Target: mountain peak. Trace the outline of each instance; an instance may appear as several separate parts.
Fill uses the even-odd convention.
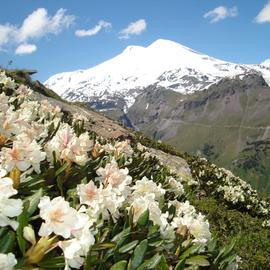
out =
[[[167,50],[172,49],[181,50],[185,49],[184,50],[198,54],[199,53],[195,51],[188,47],[176,42],[170,40],[164,39],[158,39],[155,41],[146,48],[151,49],[153,48],[158,49],[162,49]]]
[[[270,68],[270,58],[268,59],[267,59],[260,64],[266,67]]]
[[[140,46],[133,45],[131,46],[127,46],[126,49],[124,49],[123,53],[134,53],[136,51],[140,51],[145,49],[144,47]]]
[[[195,51],[183,45],[173,41],[164,39],[158,39],[147,47],[137,46],[129,46],[120,54],[96,66],[83,71],[76,71],[53,76],[46,81],[46,85],[54,90],[60,95],[70,100],[88,101],[94,97],[106,99],[110,97],[122,96],[125,102],[125,106],[130,107],[134,102],[136,97],[144,88],[154,84],[184,94],[189,94],[195,91],[200,91],[225,77],[231,77],[254,70],[260,71],[268,83],[270,82],[270,69],[257,65],[241,65],[223,61]]]

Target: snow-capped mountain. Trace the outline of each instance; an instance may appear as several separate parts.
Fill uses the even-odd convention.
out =
[[[164,87],[183,94],[189,94],[206,88],[225,77],[230,77],[251,72],[260,72],[268,84],[270,84],[270,66],[266,63],[259,65],[246,65],[236,64],[220,60],[198,52],[175,42],[167,40],[159,39],[147,47],[135,46],[128,46],[122,53],[107,61],[89,69],[57,74],[49,78],[44,84],[52,89],[67,100],[76,101],[92,102],[99,101],[116,103],[121,102],[123,108],[127,109],[134,103],[136,96],[142,92],[145,87],[153,84]]]
[[[260,64],[266,67],[270,68],[270,59],[268,59],[263,62]]]

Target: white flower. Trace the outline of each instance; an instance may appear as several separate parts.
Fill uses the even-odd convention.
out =
[[[123,153],[127,155],[127,156],[131,156],[133,154],[133,150],[131,146],[130,145],[130,141],[126,140],[125,141],[119,142],[116,143],[114,147],[115,147],[115,155],[118,156]]]
[[[151,193],[155,195],[155,199],[158,200],[159,200],[159,198],[165,194],[165,190],[161,187],[161,184],[157,185],[154,181],[150,180],[146,177],[144,177],[140,180],[136,181],[135,185],[132,187],[133,191],[132,195],[135,196],[143,196],[148,194]]]
[[[131,146],[130,145],[130,141],[126,140],[125,141],[117,142],[113,145],[109,143],[105,144],[106,145],[101,146],[102,148],[105,152],[114,154],[115,157],[117,157],[122,154],[126,154],[127,156],[131,156],[133,153],[134,152]]]
[[[39,115],[43,118],[47,118],[51,119],[55,117],[61,117],[62,113],[61,112],[61,108],[58,106],[53,106],[48,100],[44,99],[40,102],[40,110]]]
[[[0,227],[9,226],[10,226],[15,230],[17,229],[18,225],[19,225],[17,221],[10,219],[20,215],[22,211],[23,202],[19,199],[10,199],[10,197],[17,194],[17,190],[13,188],[13,180],[7,177],[4,178],[0,178],[0,191],[1,189],[0,196]]]
[[[102,183],[106,186],[105,187],[109,185],[113,188],[119,190],[126,198],[129,194],[129,189],[128,185],[131,184],[132,178],[132,177],[128,175],[129,172],[127,168],[121,169],[119,169],[117,162],[113,159],[110,163],[106,164],[105,168],[99,168],[97,171],[97,176],[98,174],[101,178]]]
[[[16,96],[11,98],[11,101],[13,101],[17,99],[20,103],[21,102],[32,94],[34,92],[27,86],[22,84],[16,89],[15,93],[16,91]]]
[[[184,194],[184,188],[182,184],[178,181],[173,178],[174,177],[169,177],[167,180],[169,185],[173,190],[176,195],[180,195]]]
[[[15,89],[16,85],[16,84],[13,79],[7,76],[6,76],[5,72],[0,72],[0,84],[2,84],[7,88],[11,89]]]
[[[28,124],[23,120],[19,118],[19,116],[18,112],[14,112],[12,107],[10,107],[5,113],[1,114],[0,115],[0,133],[5,136],[9,138],[13,135],[16,135],[22,132],[23,128]]]
[[[78,269],[82,266],[84,262],[84,258],[82,257],[81,246],[78,240],[76,239],[70,239],[72,240],[63,241],[59,243],[60,248],[62,249],[64,253],[65,261],[66,267],[65,265],[65,270],[69,270],[71,268],[70,267]]]
[[[77,230],[81,228],[84,224],[80,221],[80,217],[78,212],[74,208],[70,207],[68,202],[61,197],[57,197],[51,200],[46,196],[42,197],[38,206],[40,209],[40,216],[45,222],[41,226],[39,232],[39,236],[48,236],[52,233],[63,236],[64,238],[68,238],[71,236],[72,232]]]
[[[190,215],[185,215],[183,216],[178,216],[174,217],[172,223],[171,223],[174,228],[180,228],[184,226],[187,226],[185,227],[190,228],[193,222],[194,222],[194,218]]]
[[[12,253],[4,254],[0,253],[0,269],[3,270],[10,270],[14,269],[14,267],[17,263],[17,261],[14,254]]]
[[[236,204],[238,202],[244,202],[245,200],[244,194],[244,190],[239,186],[230,186],[226,185],[224,186],[219,186],[217,190],[219,192],[224,192],[224,198],[228,201],[234,203],[232,204]]]
[[[211,234],[209,228],[209,223],[201,213],[197,214],[194,207],[187,201],[185,203],[181,203],[177,201],[171,202],[172,205],[175,205],[176,209],[175,217],[173,219],[171,224],[175,228],[181,229],[181,228],[185,227],[187,228],[189,232],[194,238],[193,242],[197,242],[202,244],[206,244],[211,238]]]
[[[64,254],[66,265],[65,269],[70,269],[70,267],[78,269],[81,267],[84,262],[84,257],[86,257],[89,250],[90,246],[94,244],[95,240],[95,239],[89,228],[92,224],[92,223],[88,221],[88,222],[84,223],[84,224],[83,228],[72,233],[75,238],[73,238],[65,241],[61,241],[59,244],[64,253]],[[85,214],[80,214],[83,215]]]
[[[142,144],[138,142],[137,145],[137,149],[142,152],[146,150],[146,147],[142,145]]]
[[[125,200],[125,197],[120,194],[117,194],[113,188],[110,185],[105,188],[99,190],[99,198],[98,205],[99,203],[99,208],[98,212],[102,214],[103,219],[105,219],[105,220],[110,218],[111,215],[114,220],[116,220],[119,216],[119,209],[123,204]]]
[[[190,215],[194,215],[196,214],[196,210],[195,210],[194,206],[190,205],[190,202],[188,201],[183,202],[185,203],[179,202],[175,200],[171,203],[176,207],[176,214],[177,216]]]
[[[9,108],[9,97],[4,94],[6,93],[1,93],[0,96],[0,112],[6,112]]]
[[[53,152],[55,152],[57,159],[69,161],[74,162],[80,165],[84,165],[89,160],[88,153],[93,147],[93,142],[89,138],[88,133],[81,134],[78,138],[75,134],[72,128],[67,124],[62,124],[62,125],[57,132],[51,141],[47,143],[45,151],[47,152],[49,161],[53,161]]]
[[[91,221],[95,222],[99,219],[100,215],[102,219],[105,220],[109,219],[111,216],[115,221],[119,216],[119,210],[122,206],[126,198],[123,196],[119,190],[114,188],[109,184],[105,189],[102,184],[98,189],[92,181],[86,185],[82,184],[77,186],[77,191],[79,195],[81,204],[87,205],[87,209],[85,206],[82,206],[80,211],[87,213]]]
[[[0,152],[0,156],[2,160],[2,167],[10,172],[15,166],[21,171],[25,171],[32,166],[37,173],[40,173],[40,162],[46,158],[46,153],[41,151],[41,148],[35,140],[31,141],[29,137],[25,134],[20,134],[17,138],[17,140],[13,142],[13,148],[2,148],[2,151]]]
[[[76,113],[74,113],[73,116],[72,124],[73,124],[78,121],[79,122],[86,122],[88,121],[87,117],[82,114]]]
[[[149,207],[151,203],[155,203],[155,198],[154,194],[150,193],[152,194],[147,194],[144,196],[135,197],[130,206],[132,209],[133,217],[133,221],[136,223],[141,215],[142,215],[148,208],[150,213],[150,207]]]
[[[98,195],[98,189],[95,185],[93,181],[91,181],[87,184],[79,184],[77,187],[77,192],[80,198],[80,203],[83,204],[91,205],[92,202],[96,199],[97,199]]]
[[[190,232],[194,237],[195,238],[194,242],[205,243],[207,243],[211,238],[211,234],[209,229],[209,225],[208,221],[205,221],[205,217],[200,213],[198,215],[193,221],[189,228]]]

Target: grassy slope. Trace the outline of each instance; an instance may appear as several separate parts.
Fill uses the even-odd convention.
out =
[[[253,269],[270,270],[270,232],[269,228],[263,228],[261,224],[263,220],[259,217],[254,217],[249,214],[236,209],[231,208],[217,199],[217,198],[209,194],[200,198],[195,193],[191,192],[188,197],[188,198],[195,207],[206,215],[210,223],[212,232],[216,235],[220,244],[224,245],[233,240],[236,236],[236,251],[242,259],[241,269],[249,270]],[[163,150],[164,151],[184,158],[191,164],[194,159],[190,154],[178,152],[175,148],[168,144],[160,143],[145,137],[141,134],[137,134],[140,141],[146,145]]]
[[[263,169],[255,165],[250,169],[242,168],[239,162],[237,167],[233,163],[241,158],[246,154],[242,152],[247,146],[247,142],[254,142],[262,139],[269,140],[270,132],[261,128],[269,125],[270,117],[269,110],[270,94],[269,87],[263,86],[246,86],[240,81],[233,85],[225,85],[217,89],[213,88],[206,91],[195,93],[189,96],[184,97],[177,93],[172,93],[163,89],[157,89],[144,94],[130,110],[129,115],[133,123],[138,121],[138,127],[145,134],[156,139],[161,139],[173,145],[177,148],[193,154],[199,153],[218,165],[232,170],[251,183],[254,188],[264,192],[270,195],[268,171],[267,167]],[[203,151],[206,146],[211,146],[213,154],[209,155]],[[147,104],[149,104],[148,110],[145,110]],[[263,163],[268,161],[267,156]]]

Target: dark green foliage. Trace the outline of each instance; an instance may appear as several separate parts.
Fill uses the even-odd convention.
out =
[[[208,198],[202,198],[199,200],[194,196],[190,198],[191,202],[195,207],[206,215],[211,225],[211,229],[216,238],[221,246],[229,243],[232,239],[236,239],[235,246],[235,250],[242,260],[241,269],[259,269],[263,270],[270,269],[270,232],[269,228],[263,228],[261,225],[261,219],[256,217],[252,217],[248,214],[234,209],[230,209],[224,204],[219,203],[216,199],[210,197]]]

